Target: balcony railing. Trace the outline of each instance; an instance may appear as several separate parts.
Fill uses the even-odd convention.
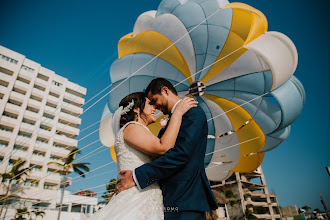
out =
[[[75,148],[78,144],[78,141],[74,139],[66,137],[65,135],[59,135],[55,134],[54,138],[54,142],[58,142],[58,143],[71,146],[75,146]]]

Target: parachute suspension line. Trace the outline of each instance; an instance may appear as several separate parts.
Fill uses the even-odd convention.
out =
[[[205,156],[210,155],[214,153],[222,151],[228,149],[232,148],[236,146],[240,146],[238,145],[242,144],[255,140],[260,138],[260,136],[253,138],[240,143],[235,144],[225,148],[223,148],[219,150],[215,151],[205,154]]]
[[[252,120],[252,118],[250,119],[244,123],[235,131],[236,130],[230,130],[222,134],[217,137],[216,137],[212,135],[208,135],[208,138],[211,139],[218,139],[231,135],[231,136],[230,140],[226,143],[222,142],[219,143],[223,144],[227,144],[230,143],[233,139],[234,135],[232,134],[236,133],[246,125]]]
[[[99,123],[100,122],[102,121],[100,120],[96,122],[91,125],[90,125],[87,127],[81,130],[80,129],[80,133],[93,126]]]
[[[217,164],[214,166],[208,167],[204,169],[208,169],[216,167],[223,165],[228,164],[239,161],[242,157],[243,158],[254,155],[258,154],[258,152],[252,152],[246,155],[243,155],[240,159],[232,161],[220,162],[213,162]],[[220,150],[211,152],[205,155],[208,155],[218,152],[228,149],[232,148],[241,144],[243,144],[257,139],[261,137],[259,136],[248,140],[231,146],[221,149]],[[230,172],[228,171],[224,171],[226,172],[221,172],[223,173]]]
[[[193,31],[197,28],[203,23],[213,16],[219,11],[222,9],[220,8],[218,9],[208,17],[205,19],[203,21],[193,28],[188,32],[181,37],[180,38],[165,49],[156,56],[154,57],[149,61],[141,67],[128,77],[107,93],[98,100],[92,105],[85,110],[84,111],[82,114],[83,114],[100,101],[108,95],[117,88],[128,80],[138,72],[157,58],[165,52],[170,48],[181,40],[187,35]]]
[[[213,119],[221,116],[238,108],[251,102],[270,93],[271,92],[266,92],[268,93],[265,93],[250,100],[246,102],[231,109],[218,115],[211,118],[206,121],[209,121]]]
[[[243,48],[244,48],[243,46],[233,51],[225,56],[209,65],[197,72],[193,74],[185,79],[174,85],[174,87],[175,87],[181,84],[185,81],[199,73],[212,66],[212,65],[217,63],[221,61],[229,56]]]

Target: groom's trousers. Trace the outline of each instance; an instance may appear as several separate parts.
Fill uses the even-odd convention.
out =
[[[164,215],[164,219],[167,220],[204,220],[205,218],[205,212],[195,211],[184,211],[182,212],[165,212]]]

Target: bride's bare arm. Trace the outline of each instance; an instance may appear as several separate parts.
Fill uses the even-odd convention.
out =
[[[145,153],[152,155],[161,155],[167,152],[170,148],[174,147],[182,121],[182,117],[189,109],[197,106],[197,102],[190,98],[186,97],[178,104],[174,112],[171,117],[171,119],[167,128],[161,139],[158,138],[144,128],[140,125],[135,124],[131,124],[125,128],[123,136],[125,141],[132,147]]]

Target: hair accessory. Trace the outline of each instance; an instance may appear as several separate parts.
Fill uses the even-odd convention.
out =
[[[127,114],[133,107],[134,105],[134,100],[133,98],[131,102],[129,102],[129,104],[122,110],[121,115]]]

